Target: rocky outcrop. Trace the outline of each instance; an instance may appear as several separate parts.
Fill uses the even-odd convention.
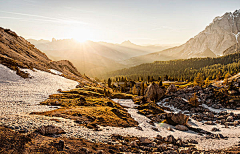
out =
[[[45,71],[51,73],[50,69],[53,69],[58,71],[62,73],[62,76],[72,79],[77,80],[82,79],[81,75],[73,65],[72,63],[66,60],[54,61],[53,61],[47,57],[44,53],[37,49],[37,48],[22,37],[19,36],[14,32],[8,29],[5,29],[0,27],[0,64],[2,64],[8,67],[13,70],[18,71],[17,74],[25,78],[29,76],[23,72],[19,71],[18,68],[26,68],[31,69],[35,68],[39,70]]]
[[[238,42],[237,44],[235,44],[227,49],[223,52],[223,55],[233,54],[239,52],[240,52],[240,46]]]
[[[161,99],[164,95],[164,93],[165,93],[163,89],[158,86],[157,84],[153,83],[149,85],[145,91],[145,96],[152,101],[154,100],[157,101]]]

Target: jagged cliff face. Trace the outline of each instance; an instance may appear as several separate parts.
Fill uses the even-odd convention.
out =
[[[234,45],[240,41],[239,35],[240,29],[240,10],[238,10],[233,13],[226,13],[222,16],[220,17],[216,17],[210,25],[206,27],[204,31],[201,32],[196,36],[183,45],[183,49],[180,53],[182,58],[199,57],[198,55],[209,49],[216,55],[223,55],[223,52],[230,47]],[[208,53],[206,53],[202,55],[204,57]]]
[[[77,70],[72,64],[71,62],[65,60],[57,61],[53,61],[47,57],[44,53],[39,50],[33,45],[27,41],[23,38],[19,36],[14,32],[8,29],[5,29],[0,27],[0,64],[2,64],[18,72],[16,73],[21,75],[19,68],[26,68],[31,69],[35,68],[43,71],[50,72],[51,72],[50,69],[54,69],[60,72],[62,72],[65,77],[76,80],[81,79],[81,75]]]
[[[235,12],[231,13],[225,13],[222,17],[217,17],[201,32],[193,38],[189,40],[184,44],[179,46],[167,49],[157,52],[142,56],[134,57],[125,62],[130,65],[138,65],[142,63],[150,63],[156,61],[164,61],[176,59],[184,59],[198,57],[214,57],[227,54],[236,52],[235,48],[239,48],[240,36],[240,10],[236,10]]]

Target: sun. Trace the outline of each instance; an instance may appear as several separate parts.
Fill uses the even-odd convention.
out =
[[[76,28],[78,29],[74,29],[71,34],[71,37],[77,41],[81,43],[83,43],[87,41],[87,40],[91,40],[92,36],[92,32],[87,29],[78,28],[80,29]]]

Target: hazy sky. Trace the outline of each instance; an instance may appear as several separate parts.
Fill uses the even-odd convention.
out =
[[[137,44],[177,44],[184,43],[190,38],[195,36],[207,26],[216,16],[220,16],[227,12],[232,12],[240,8],[240,0],[0,0],[0,27],[9,28],[15,31],[20,35],[26,38],[43,39],[51,40],[52,37],[59,39],[72,38],[82,41],[88,40],[113,42],[114,43],[119,43],[125,40],[129,40]]]

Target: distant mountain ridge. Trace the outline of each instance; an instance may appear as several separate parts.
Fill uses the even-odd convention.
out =
[[[29,39],[29,41],[36,45],[36,47],[43,51],[51,58],[55,60],[67,59],[71,61],[77,68],[81,72],[85,73],[90,76],[94,77],[109,71],[111,71],[127,67],[129,66],[125,64],[125,60],[126,60],[132,57],[144,55],[164,49],[169,46],[154,46],[156,45],[143,46],[137,45],[129,41],[125,41],[120,44],[116,44],[104,42],[98,42],[88,41],[84,43],[80,43],[72,39],[57,40],[53,39],[53,41],[49,41]]]
[[[57,61],[53,61],[46,56],[46,54],[37,49],[34,45],[30,43],[22,37],[19,36],[14,32],[9,29],[5,29],[0,27],[0,64],[2,64],[12,69],[17,71],[17,74],[23,77],[28,77],[26,73],[25,75],[19,68],[26,68],[31,69],[35,68],[39,70],[45,71],[51,73],[50,69],[53,69],[63,73],[62,75],[68,78],[76,80],[80,79],[83,77],[81,75],[73,65],[72,63],[66,60]]]

